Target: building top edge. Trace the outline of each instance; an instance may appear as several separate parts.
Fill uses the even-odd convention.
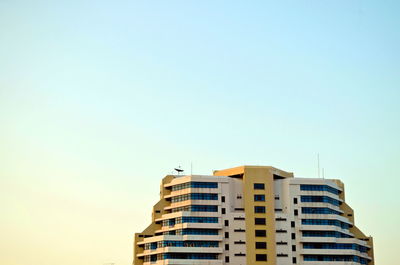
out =
[[[218,170],[214,170],[213,173],[216,176],[229,176],[234,175],[241,174],[245,173],[246,170],[257,169],[265,169],[269,170],[273,174],[277,173],[283,175],[283,177],[293,177],[293,173],[291,172],[285,171],[272,166],[249,165],[243,165],[241,166]]]

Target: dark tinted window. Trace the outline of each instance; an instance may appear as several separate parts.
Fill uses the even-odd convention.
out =
[[[255,218],[255,224],[258,225],[265,225],[266,223],[266,219],[264,218]]]
[[[254,183],[254,189],[259,190],[264,190],[265,189],[265,185],[262,183]]]
[[[267,255],[265,254],[256,254],[256,261],[267,261]]]
[[[266,212],[266,208],[263,206],[255,206],[254,208],[254,212],[257,213],[265,213]]]
[[[254,201],[265,201],[265,195],[254,195]]]
[[[258,237],[266,237],[266,230],[255,230],[255,236]]]
[[[267,247],[267,243],[265,242],[256,242],[255,245],[256,249],[266,249]]]

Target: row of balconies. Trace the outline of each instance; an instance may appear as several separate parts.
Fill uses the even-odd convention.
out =
[[[171,253],[217,253],[219,254],[223,252],[223,249],[220,247],[161,247],[163,248],[159,248],[152,250],[145,250],[141,253],[137,253],[137,257],[140,257],[152,254]]]
[[[160,235],[162,236],[157,236],[146,238],[142,241],[137,244],[140,246],[149,243],[161,241],[175,241],[179,240],[184,241],[196,240],[201,241],[222,241],[223,239],[222,235]]]
[[[224,261],[220,260],[199,260],[179,259],[168,259],[166,260],[161,260],[154,262],[144,262],[143,265],[222,265]]]

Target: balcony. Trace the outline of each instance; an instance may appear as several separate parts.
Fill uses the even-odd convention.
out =
[[[223,265],[223,261],[221,260],[201,260],[183,259],[169,259],[165,260],[161,260],[154,262],[144,262],[143,265]]]
[[[303,249],[305,248],[301,249],[299,253],[303,255],[356,255],[367,259],[369,258],[367,254],[368,253],[362,253],[356,250],[352,249]]]

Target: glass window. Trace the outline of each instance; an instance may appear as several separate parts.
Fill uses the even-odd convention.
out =
[[[264,218],[255,218],[255,224],[258,225],[265,225],[266,223],[266,219]]]
[[[177,202],[189,200],[218,200],[218,194],[210,193],[188,193],[190,194],[186,194],[175,196],[171,198],[171,202]]]
[[[257,194],[259,195],[254,195],[254,201],[265,201],[265,195]]]
[[[168,259],[190,259],[209,260],[214,260],[218,259],[218,254],[210,253],[162,253],[164,254],[160,254],[161,259],[167,260]]]
[[[339,227],[343,229],[349,229],[350,225],[344,222],[338,221],[340,220],[326,219],[302,219],[302,224],[305,225],[322,225],[331,226],[335,226]]]
[[[368,251],[367,247],[352,243],[304,243],[303,246],[304,249],[350,249],[365,253]]]
[[[258,249],[266,249],[267,247],[267,243],[265,242],[256,242],[255,244],[255,248]]]
[[[218,183],[216,182],[187,182],[185,183],[184,183],[172,186],[172,191],[175,191],[190,188],[218,188]]]
[[[192,205],[188,206],[178,207],[172,209],[171,211],[172,213],[177,212],[187,211],[192,212],[217,212],[218,210],[218,206],[210,205]]]
[[[254,212],[257,213],[265,213],[266,212],[266,208],[263,206],[254,206]]]
[[[182,216],[184,217],[180,217],[168,219],[162,221],[162,226],[169,226],[171,227],[176,225],[174,224],[189,223],[218,223],[218,217],[198,217],[186,216]]]
[[[352,255],[304,255],[303,257],[304,261],[321,261],[340,262],[356,262],[362,264],[368,264],[368,260],[364,258],[358,256]]]
[[[300,185],[300,190],[307,191],[326,191],[336,195],[337,195],[341,192],[339,190],[327,185]]]
[[[257,190],[264,190],[265,188],[265,184],[263,183],[254,183],[254,189]]]
[[[321,207],[302,207],[302,209],[301,209],[303,214],[328,214],[341,215],[341,213],[340,212],[329,208]]]
[[[267,261],[267,255],[265,254],[256,254],[256,261]]]
[[[352,238],[352,236],[340,232],[334,231],[303,231],[302,234],[303,237],[327,237],[344,238]]]
[[[255,236],[258,237],[266,237],[266,230],[255,230]]]
[[[331,204],[335,206],[338,206],[342,203],[340,201],[330,197],[326,196],[301,196],[301,202],[318,202],[327,203]]]

